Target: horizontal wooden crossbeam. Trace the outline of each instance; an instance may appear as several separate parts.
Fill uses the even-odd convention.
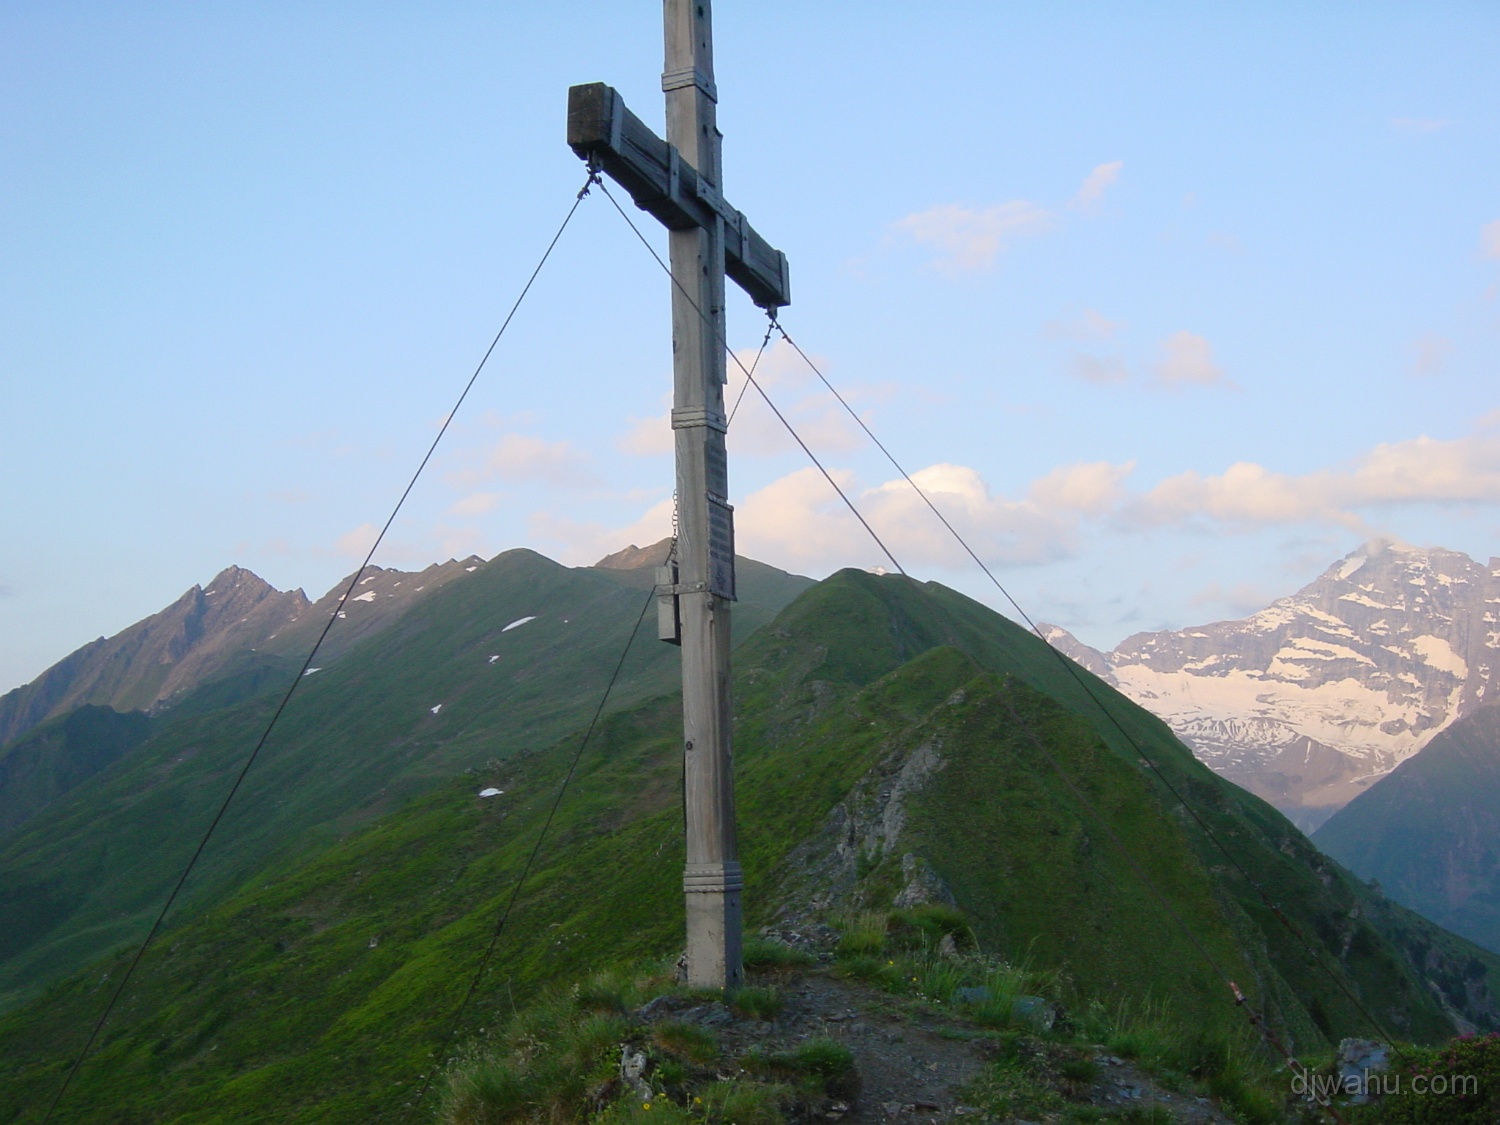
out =
[[[788,263],[784,254],[769,245],[749,224],[742,213],[729,206],[711,183],[700,177],[690,164],[681,160],[676,148],[659,138],[626,107],[619,92],[602,82],[570,87],[567,142],[579,157],[590,161],[626,189],[635,203],[673,231],[708,226],[723,219],[726,274],[760,307],[771,310],[790,304]]]

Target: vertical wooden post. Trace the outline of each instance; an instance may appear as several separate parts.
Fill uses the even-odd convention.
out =
[[[742,981],[741,869],[737,860],[730,697],[730,607],[734,596],[732,512],[729,507],[725,437],[724,230],[722,216],[708,226],[670,232],[669,241],[673,282],[674,429],[679,533],[678,550],[684,713],[686,851],[687,979],[699,987],[736,988]],[[710,0],[664,0],[665,62],[662,84],[666,101],[667,140],[711,190],[722,196],[720,147],[713,76]]]

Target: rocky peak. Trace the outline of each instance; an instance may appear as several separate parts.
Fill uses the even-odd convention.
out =
[[[1292,813],[1314,808],[1325,816],[1420,748],[1435,734],[1484,700],[1500,660],[1500,562],[1481,565],[1460,552],[1375,539],[1337,561],[1306,587],[1245,619],[1129,636],[1108,654],[1099,654],[1054,626],[1054,644],[1105,678],[1168,721],[1207,763]]]
[[[669,556],[673,540],[669,537],[644,548],[632,544],[619,551],[606,556],[593,565],[597,569],[633,570],[664,565]]]

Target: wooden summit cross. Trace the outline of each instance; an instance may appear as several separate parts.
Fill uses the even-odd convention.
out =
[[[713,75],[710,0],[664,0],[666,140],[661,140],[627,108],[617,90],[601,83],[570,87],[567,140],[574,152],[621,185],[637,204],[669,228],[675,399],[671,416],[675,442],[678,524],[675,560],[658,571],[658,636],[682,646],[686,846],[685,891],[687,924],[687,982],[699,987],[736,988],[742,981],[741,873],[736,845],[730,695],[730,606],[735,597],[733,522],[728,493],[724,403],[725,365],[725,273],[770,313],[790,302],[786,257],[766,243],[723,198]]]

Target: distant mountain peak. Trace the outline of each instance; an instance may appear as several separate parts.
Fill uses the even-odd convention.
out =
[[[673,540],[669,537],[644,548],[632,544],[601,559],[592,566],[597,569],[634,570],[663,565],[669,556]]]
[[[1461,552],[1376,538],[1337,560],[1307,586],[1242,619],[1131,635],[1108,653],[1099,653],[1052,626],[1051,643],[1165,719],[1207,764],[1274,803],[1307,827],[1356,795],[1485,699],[1500,662],[1500,568],[1481,565]]]

